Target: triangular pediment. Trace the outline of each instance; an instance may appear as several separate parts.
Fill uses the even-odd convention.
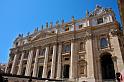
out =
[[[47,32],[43,31],[41,32],[40,32],[35,35],[31,38],[31,41],[40,40],[44,38],[49,37],[55,35],[55,33]]]

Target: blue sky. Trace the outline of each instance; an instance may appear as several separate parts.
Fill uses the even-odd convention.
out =
[[[9,54],[9,50],[12,46],[12,44],[14,40],[19,33],[23,33],[25,35],[28,33],[26,32],[31,32],[35,29],[34,28],[38,27],[40,28],[42,24],[45,26],[45,23],[48,22],[52,21],[54,24],[57,20],[61,21],[63,19],[66,21],[70,21],[72,16],[75,16],[76,19],[83,18],[85,17],[85,13],[87,9],[88,10],[90,11],[94,9],[96,4],[98,4],[104,7],[110,7],[114,10],[118,21],[120,21],[120,20],[117,3],[116,0],[0,0],[0,63],[7,63],[8,61]]]

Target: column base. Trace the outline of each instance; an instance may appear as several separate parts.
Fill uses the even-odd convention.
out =
[[[90,82],[96,82],[95,79],[96,78],[87,78],[87,81]]]
[[[74,78],[69,78],[68,81],[71,82],[76,82],[76,79]]]
[[[61,80],[61,78],[60,77],[56,77],[57,80]]]

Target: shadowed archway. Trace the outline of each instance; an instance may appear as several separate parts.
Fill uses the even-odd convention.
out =
[[[102,78],[102,79],[109,80],[115,79],[115,73],[114,64],[111,57],[112,55],[109,53],[102,53],[101,56],[101,62],[100,60],[101,64]]]

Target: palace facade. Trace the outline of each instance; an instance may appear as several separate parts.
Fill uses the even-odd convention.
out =
[[[41,28],[40,30],[36,29],[35,29],[33,33],[29,34],[29,32],[27,36],[24,36],[21,34],[17,37],[13,44],[13,47],[10,49],[9,60],[8,64],[5,71],[7,73],[19,75],[37,77],[55,79],[62,79],[67,81],[65,82],[102,82],[107,81],[105,82],[114,81],[115,79],[115,74],[118,72],[122,71],[123,68],[124,70],[124,53],[123,44],[124,46],[123,39],[119,37],[121,37],[122,33],[119,29],[119,26],[114,14],[114,13],[111,8],[104,8],[100,6],[97,5],[94,11],[90,12],[86,11],[86,17],[83,19],[75,20],[73,16],[71,21],[66,23],[65,23],[63,19],[61,24],[57,21],[55,26],[52,25],[52,21],[49,26],[47,22],[46,25],[45,29]],[[43,81],[39,81],[37,82],[41,82]]]

